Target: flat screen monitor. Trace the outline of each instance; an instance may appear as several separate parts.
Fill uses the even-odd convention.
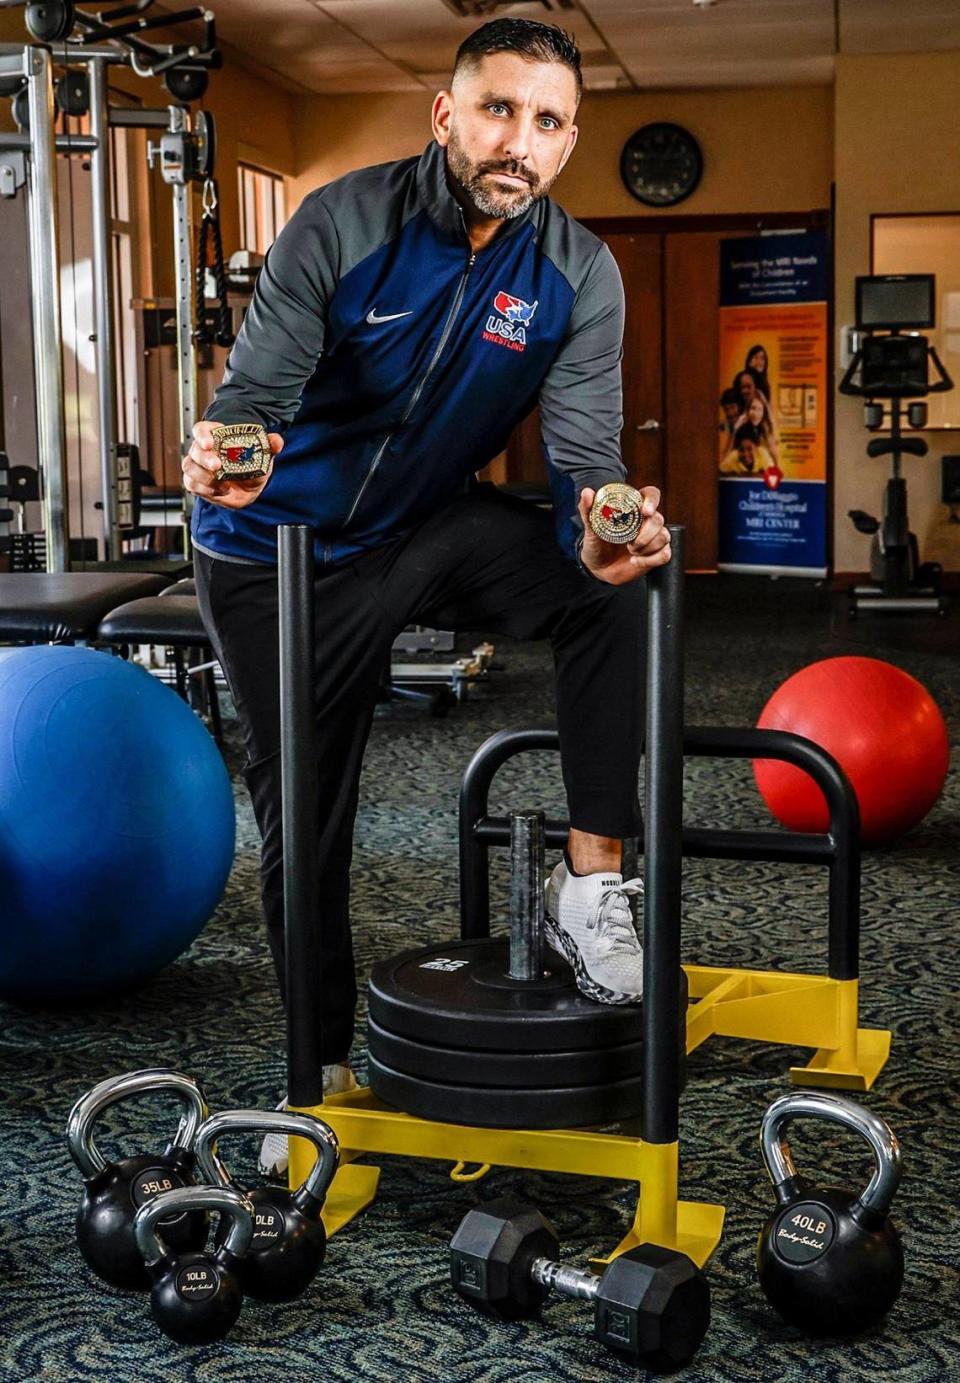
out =
[[[935,276],[931,274],[910,274],[906,275],[860,276],[856,280],[856,327],[862,331],[879,330],[927,329],[935,326]]]

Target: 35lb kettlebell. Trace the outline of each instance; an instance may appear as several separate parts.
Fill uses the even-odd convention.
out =
[[[193,1143],[199,1126],[209,1111],[200,1086],[190,1077],[168,1069],[151,1069],[129,1073],[103,1081],[76,1102],[69,1116],[66,1133],[69,1151],[86,1182],[76,1221],[77,1243],[86,1262],[102,1279],[118,1287],[145,1290],[151,1283],[134,1238],[134,1217],[139,1208],[164,1192],[192,1184],[195,1165]],[[132,1157],[109,1164],[97,1148],[93,1135],[95,1122],[109,1106],[139,1095],[173,1094],[186,1106],[176,1134],[163,1152]],[[204,1246],[208,1218],[200,1211],[180,1212],[160,1226],[166,1243],[180,1250]]]
[[[901,1151],[895,1134],[882,1119],[852,1101],[831,1094],[806,1092],[787,1095],[772,1103],[763,1120],[760,1136],[762,1154],[779,1203],[760,1233],[757,1254],[758,1274],[767,1299],[786,1321],[814,1335],[852,1334],[876,1322],[891,1309],[902,1287],[904,1264],[901,1241],[887,1214],[901,1175]],[[870,1144],[875,1160],[874,1172],[864,1190],[856,1194],[840,1188],[817,1189],[799,1175],[783,1133],[789,1121],[802,1117],[830,1120],[858,1133]]]
[[[212,1343],[226,1335],[238,1318],[244,1297],[235,1271],[253,1236],[253,1209],[249,1200],[230,1188],[218,1186],[198,1186],[166,1191],[139,1209],[135,1217],[134,1236],[151,1284],[151,1311],[162,1332],[184,1344]],[[171,1217],[203,1215],[207,1210],[218,1211],[225,1229],[223,1241],[214,1251],[179,1253],[164,1243],[157,1232],[157,1223]]]
[[[263,1301],[284,1302],[300,1295],[312,1281],[325,1257],[326,1233],[320,1216],[328,1189],[339,1164],[338,1139],[327,1124],[312,1115],[281,1111],[238,1110],[219,1113],[207,1119],[198,1132],[195,1145],[199,1168],[207,1181],[239,1190],[213,1145],[228,1132],[271,1132],[302,1137],[313,1144],[319,1156],[303,1184],[293,1192],[283,1187],[266,1186],[244,1191],[254,1209],[254,1235],[249,1249],[236,1268],[244,1292]],[[221,1242],[224,1231],[222,1221],[217,1240]]]

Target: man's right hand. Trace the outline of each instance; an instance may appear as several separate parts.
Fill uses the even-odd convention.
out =
[[[203,420],[193,426],[193,441],[187,455],[182,461],[183,483],[186,490],[211,502],[232,509],[239,509],[254,503],[272,476],[273,460],[266,476],[242,479],[230,478],[216,480],[215,477],[221,466],[214,444],[213,432],[217,424]],[[283,439],[278,433],[267,433],[273,458],[283,449]]]

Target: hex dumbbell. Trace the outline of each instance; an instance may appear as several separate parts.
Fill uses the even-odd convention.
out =
[[[552,1288],[565,1296],[593,1302],[595,1336],[612,1351],[653,1371],[671,1371],[690,1361],[704,1338],[710,1319],[709,1284],[700,1270],[685,1254],[648,1243],[614,1258],[600,1277],[556,1262],[559,1245],[554,1227],[537,1209],[504,1197],[467,1213],[451,1243],[451,1275],[454,1288],[473,1305],[499,1319],[511,1320],[536,1313]]]

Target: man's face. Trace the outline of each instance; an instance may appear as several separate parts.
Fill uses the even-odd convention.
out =
[[[739,404],[735,402],[728,402],[723,405],[723,410],[726,421],[729,425],[733,424],[739,416],[740,412]]]
[[[460,70],[449,92],[441,92],[434,102],[433,125],[435,138],[446,149],[449,172],[467,199],[483,217],[510,220],[526,212],[533,202],[547,195],[576,143],[577,129],[573,122],[577,106],[575,74],[562,63],[528,61],[510,52],[487,55],[477,67]]]

